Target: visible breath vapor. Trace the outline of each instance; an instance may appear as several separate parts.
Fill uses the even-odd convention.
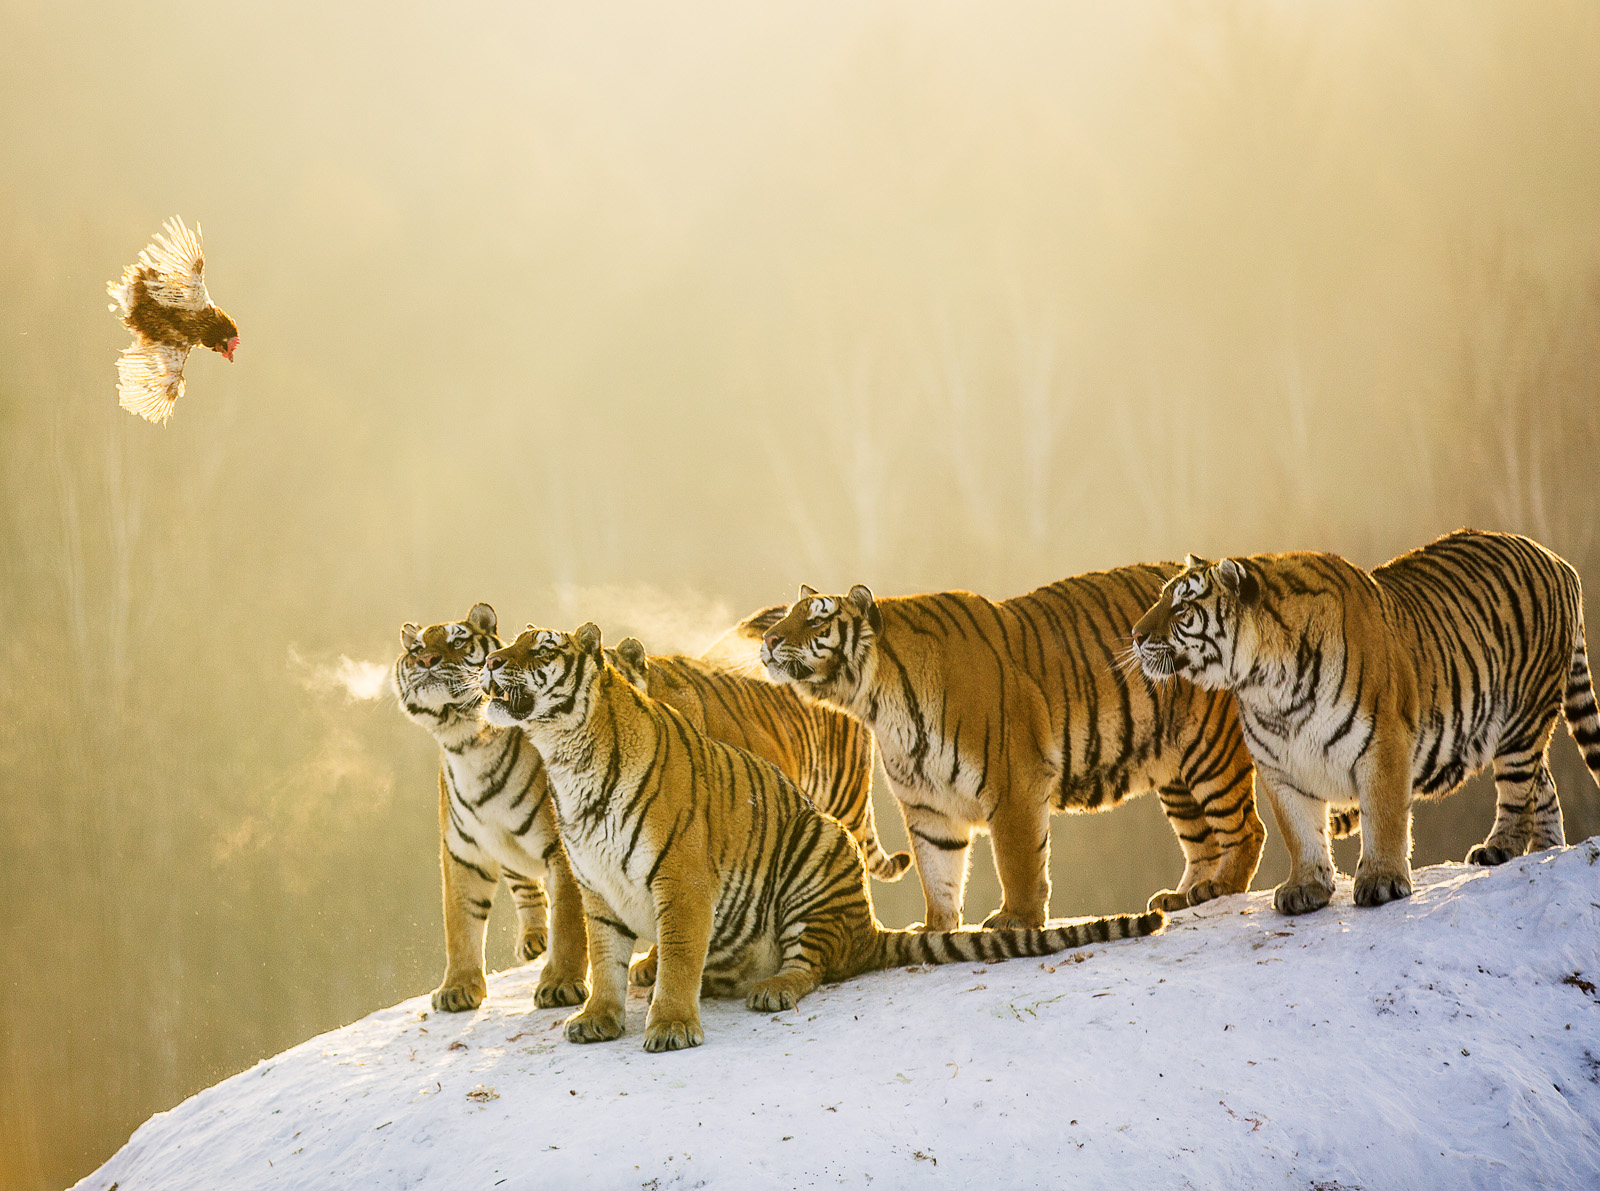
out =
[[[679,653],[697,655],[719,640],[739,619],[723,601],[694,592],[670,593],[647,583],[592,585],[564,584],[557,588],[556,601],[565,622],[554,627],[569,630],[588,620],[600,625],[607,645],[613,645],[624,636],[631,635],[640,639],[651,654]]]
[[[390,667],[384,664],[353,659],[341,653],[335,663],[317,662],[304,656],[293,644],[288,649],[288,665],[304,688],[315,693],[342,692],[348,702],[371,701],[389,694]]]

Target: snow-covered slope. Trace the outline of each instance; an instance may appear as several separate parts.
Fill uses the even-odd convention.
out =
[[[1353,908],[1347,878],[1329,908],[1296,920],[1273,913],[1268,892],[1228,898],[1175,916],[1167,935],[1038,960],[883,973],[817,991],[795,1011],[762,1017],[729,1000],[704,1003],[705,1046],[656,1056],[640,1049],[644,1000],[631,1000],[627,1036],[616,1043],[577,1047],[560,1039],[565,1011],[532,1006],[537,965],[491,976],[489,1001],[472,1015],[431,1014],[422,996],[291,1049],[156,1116],[80,1188],[528,1188],[1053,1187],[1340,1188],[1600,1187],[1600,894],[1600,842],[1594,840],[1487,870],[1450,864],[1418,871],[1414,897],[1373,911]]]

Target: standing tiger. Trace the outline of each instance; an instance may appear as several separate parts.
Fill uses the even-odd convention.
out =
[[[1165,915],[1121,916],[1053,929],[927,933],[883,930],[872,914],[861,850],[839,822],[818,812],[777,768],[742,749],[707,736],[675,708],[638,690],[606,659],[598,628],[588,623],[571,635],[529,627],[511,646],[488,654],[482,672],[488,722],[525,731],[544,759],[552,783],[559,826],[587,912],[591,993],[582,1010],[566,1022],[566,1038],[579,1043],[614,1039],[623,1032],[628,959],[636,937],[658,943],[659,971],[646,1022],[645,1049],[658,1052],[701,1044],[699,996],[745,993],[747,1006],[768,1012],[792,1007],[820,983],[911,962],[991,962],[1015,956],[1048,954],[1069,946],[1153,933],[1163,927]]]
[[[1586,656],[1579,576],[1567,562],[1526,537],[1461,529],[1368,572],[1335,555],[1311,552],[1258,555],[1212,563],[1191,556],[1133,631],[1141,667],[1152,678],[1180,675],[1203,688],[1234,692],[1257,773],[1291,854],[1291,875],[1274,893],[1277,910],[1292,915],[1324,907],[1333,892],[1334,871],[1326,835],[1329,805],[1358,805],[1363,844],[1354,884],[1355,904],[1372,907],[1410,894],[1410,800],[1445,796],[1492,759],[1497,789],[1495,825],[1467,862],[1487,865],[1563,842],[1561,810],[1546,756],[1557,716],[1562,712],[1591,772],[1600,783],[1600,724]]]
[[[1248,889],[1263,850],[1264,831],[1254,808],[1251,768],[1231,698],[1187,687],[1160,687],[1118,665],[1129,629],[1178,564],[1134,566],[1070,578],[1000,603],[963,591],[879,599],[859,584],[843,596],[825,596],[806,586],[785,616],[767,630],[760,652],[771,678],[852,713],[872,728],[909,830],[926,900],[926,927],[941,930],[959,927],[971,836],[977,828],[989,831],[1004,901],[985,926],[1039,926],[1049,905],[1049,817],[1052,811],[1094,811],[1155,787],[1185,854],[1186,868],[1177,889],[1157,891],[1149,907],[1172,910]]]
[[[484,945],[488,915],[501,874],[509,882],[519,918],[518,960],[530,961],[549,948],[549,956],[535,991],[535,1002],[543,1007],[576,1004],[585,998],[586,948],[581,898],[560,845],[547,777],[540,758],[521,732],[485,724],[480,715],[479,671],[487,654],[501,646],[493,608],[478,602],[463,621],[420,628],[410,622],[401,628],[403,650],[393,669],[394,686],[405,714],[430,732],[441,748],[439,817],[447,971],[431,1002],[436,1011],[474,1010],[485,998]],[[549,931],[546,927],[547,897],[541,877],[549,874]]]

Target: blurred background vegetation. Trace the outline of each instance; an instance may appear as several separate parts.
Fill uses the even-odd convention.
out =
[[[434,985],[442,969],[432,743],[386,700],[352,701],[333,675],[340,658],[387,664],[402,620],[450,620],[487,598],[508,626],[598,621],[662,650],[699,647],[748,609],[862,581],[884,595],[959,586],[1005,597],[1071,573],[1141,560],[1297,548],[1333,549],[1369,566],[1461,524],[1526,532],[1565,554],[1600,591],[1600,8],[1585,0],[1299,3],[809,3],[162,6],[0,4],[0,783],[0,1186],[45,1189],[84,1176],[149,1115],[263,1056]],[[237,364],[198,353],[174,420],[160,430],[117,409],[113,360],[128,336],[105,309],[104,286],[172,213],[205,224],[210,289],[243,328]],[[1112,814],[1055,820],[1055,914],[1129,910],[1182,869],[1153,798]],[[1482,786],[1418,812],[1417,861],[1460,859],[1492,819],[1492,792]],[[1600,802],[1563,731],[1556,750],[1569,841],[1600,831]],[[905,924],[921,911],[915,878],[876,890],[885,921]],[[978,855],[966,912],[977,920],[997,901],[989,859]],[[499,906],[492,964],[512,962]],[[1286,871],[1275,839],[1257,886]],[[879,824],[890,847],[904,835],[887,802]]]

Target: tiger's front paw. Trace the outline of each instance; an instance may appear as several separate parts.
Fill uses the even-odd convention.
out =
[[[567,1040],[576,1043],[588,1043],[614,1040],[622,1035],[624,1028],[624,1013],[620,1010],[590,1010],[586,1009],[569,1018],[565,1024],[564,1033]]]
[[[582,978],[566,979],[547,973],[536,987],[534,997],[536,1005],[541,1008],[549,1008],[581,1004],[586,1000],[589,994],[588,986]]]
[[[1286,881],[1274,891],[1274,906],[1281,914],[1296,915],[1311,912],[1325,907],[1331,899],[1334,888],[1330,879],[1312,879],[1293,884]]]
[[[657,969],[657,949],[653,946],[646,954],[633,960],[629,968],[628,983],[635,987],[649,987],[655,985]]]
[[[665,1020],[652,1023],[647,1026],[643,1044],[645,1051],[656,1052],[684,1049],[701,1045],[704,1040],[704,1033],[699,1020],[695,1019]]]
[[[1506,862],[1514,857],[1514,853],[1510,849],[1485,843],[1473,847],[1466,856],[1466,863],[1483,866],[1497,866]]]
[[[535,960],[547,950],[548,942],[548,931],[542,929],[523,933],[517,944],[515,951],[516,956],[519,961],[525,963]]]
[[[1412,892],[1412,881],[1408,871],[1389,871],[1374,869],[1364,872],[1358,870],[1354,881],[1353,895],[1356,906],[1373,907],[1410,896]]]
[[[1187,895],[1174,890],[1166,889],[1159,891],[1151,896],[1147,904],[1147,911],[1161,910],[1167,912],[1172,912],[1187,908],[1190,904]]]
[[[476,977],[468,976],[449,979],[432,993],[431,1004],[434,1011],[445,1012],[462,1012],[476,1009],[486,997],[486,984],[483,976],[480,972]]]

